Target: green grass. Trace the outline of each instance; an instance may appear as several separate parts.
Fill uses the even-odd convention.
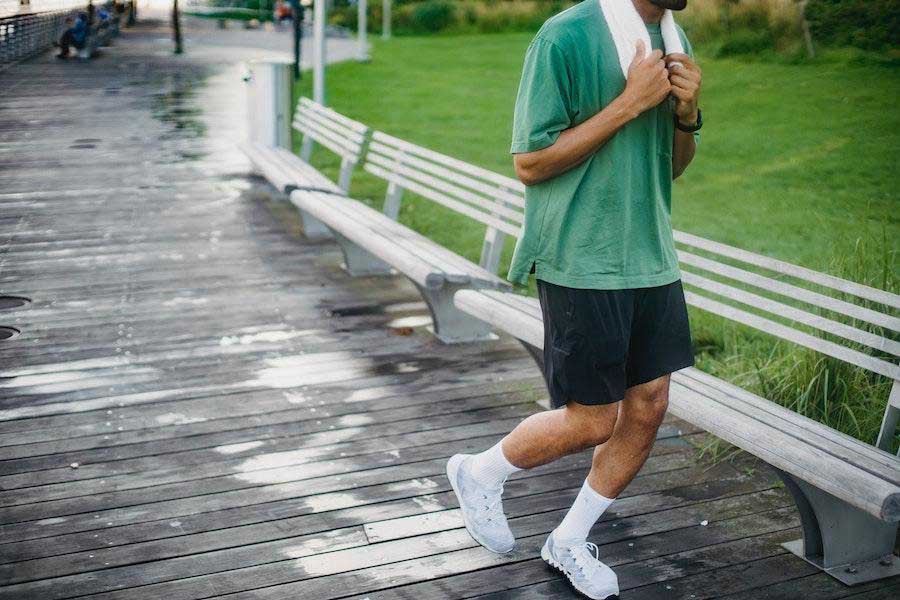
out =
[[[701,49],[697,55],[704,72],[703,106],[705,125],[696,161],[674,186],[673,217],[675,228],[892,291],[898,291],[897,249],[900,236],[900,201],[895,176],[897,151],[900,147],[900,111],[896,110],[900,79],[895,65],[835,52],[810,63],[706,58]],[[328,105],[374,128],[510,176],[513,168],[508,152],[513,104],[524,52],[532,34],[497,34],[398,38],[386,43],[376,39],[370,64],[345,63],[329,67],[327,75]],[[874,442],[890,383],[800,349],[694,310],[691,316],[701,367],[867,441]],[[478,259],[483,231],[466,219],[422,199],[405,198],[400,221],[474,261]],[[386,184],[360,171],[354,178],[352,195],[379,207]],[[319,150],[312,162],[334,177],[338,161]],[[295,92],[310,96],[311,78],[307,72]],[[508,265],[512,247],[510,239],[502,265]]]

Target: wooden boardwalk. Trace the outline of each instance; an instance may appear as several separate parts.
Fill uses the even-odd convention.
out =
[[[589,452],[516,476],[508,484],[506,505],[520,548],[501,558],[476,546],[463,529],[443,468],[451,453],[484,449],[538,406],[544,388],[531,358],[511,340],[449,347],[437,344],[422,328],[428,317],[413,288],[398,279],[349,279],[340,270],[336,246],[310,244],[294,234],[290,213],[270,206],[270,187],[246,175],[249,166],[233,147],[244,119],[242,91],[233,51],[170,57],[158,31],[128,31],[118,45],[92,63],[29,61],[4,73],[0,95],[0,293],[32,298],[26,307],[0,310],[0,323],[22,331],[0,345],[0,599],[332,599],[570,598],[572,592],[538,559],[539,547],[574,497],[589,465]],[[591,534],[623,583],[623,599],[891,598],[898,584],[847,588],[818,573],[778,545],[799,535],[793,502],[764,467],[696,464],[690,444],[703,434],[670,418],[646,467]]]

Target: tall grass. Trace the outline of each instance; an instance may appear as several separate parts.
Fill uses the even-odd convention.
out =
[[[770,49],[781,51],[793,51],[799,48],[802,42],[802,7],[796,0],[691,0],[686,9],[677,17],[694,44],[717,46],[719,55],[738,54]]]

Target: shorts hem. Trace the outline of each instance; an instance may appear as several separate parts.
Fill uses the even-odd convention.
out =
[[[695,361],[693,357],[689,360],[675,363],[671,365],[664,366],[640,375],[626,381],[626,390],[639,385],[647,383],[664,376],[695,365]]]

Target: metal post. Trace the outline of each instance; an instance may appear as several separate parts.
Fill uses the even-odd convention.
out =
[[[366,38],[367,34],[367,0],[358,0],[358,19],[357,30],[358,60],[364,62],[368,60],[368,51]]]
[[[300,74],[302,37],[302,28],[303,8],[300,4],[300,0],[290,0],[293,13],[292,17],[293,29],[294,60],[293,73],[295,79],[300,80]]]
[[[391,39],[391,29],[392,19],[391,14],[392,4],[391,0],[383,0],[382,23],[382,39]]]
[[[326,51],[325,26],[326,16],[326,0],[315,0],[314,5],[314,54],[313,77],[313,100],[320,104],[325,105],[325,73]]]
[[[175,47],[174,52],[175,54],[179,54],[183,53],[182,35],[181,34],[178,0],[173,0],[172,15],[173,35]]]

